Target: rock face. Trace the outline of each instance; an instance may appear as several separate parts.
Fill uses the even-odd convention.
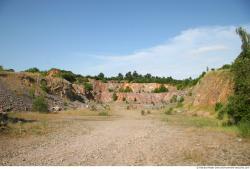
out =
[[[85,91],[83,85],[72,84],[64,79],[52,77],[50,76],[44,77],[38,74],[30,73],[5,73],[1,72],[0,75],[0,108],[4,111],[29,111],[32,109],[32,105],[33,99],[37,96],[43,95],[48,103],[49,109],[52,110],[56,107],[60,107],[57,109],[63,109],[67,107],[77,108],[86,102]]]
[[[229,96],[233,94],[233,82],[232,75],[229,71],[221,70],[219,71],[214,71],[210,72],[203,78],[201,80],[193,89],[193,93],[194,97],[193,104],[195,106],[214,105],[218,102],[220,102],[225,103],[227,100]]]
[[[117,101],[122,101],[133,102],[137,103],[150,104],[167,103],[171,99],[173,95],[184,95],[185,93],[186,92],[176,90],[176,88],[172,86],[168,85],[165,84],[165,87],[169,89],[169,92],[161,93],[152,93],[152,92],[155,88],[159,88],[161,84],[153,83],[124,83],[110,82],[104,83],[100,81],[93,81],[94,93],[96,94],[95,97],[97,101],[106,103],[109,102],[113,101],[113,94],[115,93],[117,97]],[[128,87],[133,90],[132,91],[132,92],[125,93],[123,92],[119,92],[120,88],[124,89]]]
[[[48,71],[47,76],[49,77],[53,77],[61,73],[62,72],[58,69],[50,69],[52,70]]]

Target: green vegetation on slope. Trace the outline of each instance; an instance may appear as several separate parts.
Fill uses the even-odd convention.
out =
[[[156,88],[151,92],[155,93],[159,93],[168,92],[168,88],[166,88],[162,83],[159,88]]]

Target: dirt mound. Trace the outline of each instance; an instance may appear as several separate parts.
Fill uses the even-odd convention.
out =
[[[195,87],[194,87],[192,92],[194,97],[193,104],[195,106],[205,106],[214,105],[218,102],[220,102],[225,103],[230,95],[233,93],[233,81],[231,72],[230,72],[226,70],[220,70],[216,71],[212,71],[206,74]]]

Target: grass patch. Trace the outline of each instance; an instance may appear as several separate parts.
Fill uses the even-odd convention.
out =
[[[109,113],[106,111],[101,111],[103,112],[99,112],[98,115],[101,116],[109,116]]]
[[[169,108],[163,112],[165,113],[163,114],[170,115],[173,113],[173,108],[171,107]]]
[[[245,121],[243,121],[239,123],[237,127],[238,127],[240,135],[243,137],[248,138],[250,138],[250,125],[249,121],[243,122]]]
[[[236,126],[232,126],[224,125],[222,121],[217,119],[214,117],[206,117],[194,116],[190,116],[182,114],[174,114],[170,116],[163,116],[162,120],[166,122],[170,125],[175,125],[187,127],[192,127],[206,129],[210,129],[216,131],[220,131],[233,134],[240,135],[239,128]]]

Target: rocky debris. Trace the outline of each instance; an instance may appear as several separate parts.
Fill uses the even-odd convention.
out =
[[[62,110],[62,108],[58,106],[55,106],[51,108],[52,113],[53,112],[57,112]]]
[[[12,111],[24,111],[31,110],[32,104],[32,100],[24,95],[18,95],[12,91],[7,88],[1,80],[0,81],[0,109],[7,112]]]

